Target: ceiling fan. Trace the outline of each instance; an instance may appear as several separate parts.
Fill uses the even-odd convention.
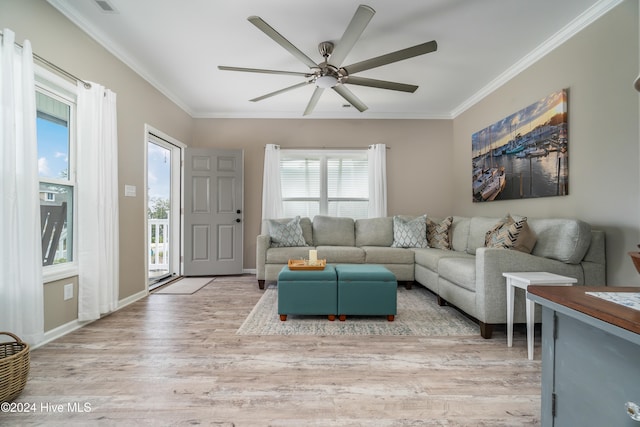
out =
[[[217,66],[219,70],[302,76],[306,81],[260,96],[249,101],[256,102],[285,92],[312,84],[316,86],[311,98],[305,110],[304,115],[311,114],[324,90],[330,88],[340,95],[353,106],[361,112],[369,108],[344,85],[348,84],[413,93],[419,86],[354,76],[356,73],[432,52],[437,50],[437,44],[435,40],[345,66],[342,63],[355,44],[375,13],[374,9],[365,5],[360,5],[356,12],[337,45],[329,41],[320,42],[318,49],[324,60],[317,64],[258,16],[252,16],[247,19],[259,29],[303,63],[311,69],[307,72],[299,72],[237,67],[223,66]]]

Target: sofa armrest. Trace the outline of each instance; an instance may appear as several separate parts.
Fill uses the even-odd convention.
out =
[[[506,323],[506,279],[502,276],[502,272],[515,272],[542,271],[576,278],[578,286],[585,284],[583,271],[580,264],[570,264],[513,250],[490,248],[478,248],[476,255],[476,308],[479,319],[484,319],[485,323]],[[524,308],[523,304],[522,313]]]
[[[257,235],[256,254],[256,278],[259,280],[265,280],[266,253],[270,245],[270,235]]]

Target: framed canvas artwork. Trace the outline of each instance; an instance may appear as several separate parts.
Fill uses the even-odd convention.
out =
[[[472,135],[472,197],[474,202],[558,196],[568,195],[568,154],[567,91],[563,88],[487,127]]]

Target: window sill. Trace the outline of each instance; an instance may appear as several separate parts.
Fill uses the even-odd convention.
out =
[[[47,283],[55,281],[69,278],[78,275],[78,267],[74,262],[70,265],[60,265],[48,266],[43,268],[43,283]]]

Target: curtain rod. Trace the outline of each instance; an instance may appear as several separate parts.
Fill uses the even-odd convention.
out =
[[[49,61],[33,52],[32,53],[33,57],[40,62],[45,65],[70,79],[83,83],[84,87],[87,89],[91,88],[91,84],[79,78]],[[22,45],[15,41],[13,43],[21,49],[23,49]],[[4,36],[1,30],[0,32],[0,37]]]

